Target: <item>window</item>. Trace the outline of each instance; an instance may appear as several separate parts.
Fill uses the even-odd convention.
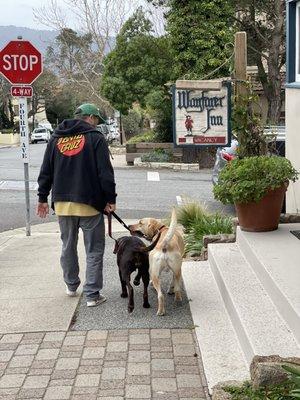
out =
[[[297,2],[296,7],[296,31],[295,50],[295,80],[296,82],[300,82],[300,2]]]

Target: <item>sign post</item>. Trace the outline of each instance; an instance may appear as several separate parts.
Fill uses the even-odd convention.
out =
[[[30,222],[30,208],[29,185],[29,139],[28,118],[27,99],[24,97],[19,97],[19,115],[20,135],[20,139],[22,157],[24,164],[24,175],[25,189],[26,211],[26,235],[29,236],[31,235]]]
[[[28,118],[27,97],[32,97],[32,89],[29,85],[42,73],[42,57],[40,52],[28,41],[23,41],[21,37],[17,40],[11,41],[0,51],[0,73],[13,85],[19,85],[11,87],[11,94],[16,97],[19,97],[19,116],[21,151],[24,167],[25,196],[26,204],[26,235],[30,236],[31,232],[30,225],[30,208],[29,185],[29,139]]]

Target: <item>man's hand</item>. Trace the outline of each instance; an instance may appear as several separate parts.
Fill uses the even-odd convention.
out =
[[[41,218],[45,218],[49,213],[49,208],[48,203],[42,203],[38,202],[36,209],[36,214]]]
[[[116,205],[114,204],[107,203],[104,209],[104,211],[107,215],[108,214],[115,211],[116,209]]]

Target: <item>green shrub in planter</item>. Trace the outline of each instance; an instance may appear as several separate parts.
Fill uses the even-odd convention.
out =
[[[149,143],[158,142],[156,133],[153,131],[149,131],[142,134],[140,134],[133,136],[128,140],[127,139],[127,144],[145,143]]]
[[[223,388],[225,392],[228,392],[231,396],[231,400],[291,400],[289,393],[294,387],[294,383],[287,381],[280,384],[254,389],[249,382],[245,382],[242,387],[232,386],[226,386]]]
[[[172,160],[172,153],[163,149],[156,149],[148,153],[143,154],[141,157],[141,161],[144,162],[171,162]]]
[[[185,253],[189,256],[197,256],[201,255],[203,248],[203,237],[206,235],[229,234],[233,232],[233,228],[232,217],[224,215],[220,213],[210,213],[206,208],[206,207],[197,201],[187,198],[183,198],[183,204],[177,208],[177,222],[183,226],[185,234],[184,238],[185,240]]]
[[[289,160],[283,157],[275,156],[257,156],[253,157],[248,157],[241,159],[236,159],[228,163],[224,169],[220,173],[218,183],[214,188],[214,196],[224,204],[243,203],[258,202],[266,195],[269,190],[278,188],[290,180],[295,181],[298,177],[298,172],[294,169]]]

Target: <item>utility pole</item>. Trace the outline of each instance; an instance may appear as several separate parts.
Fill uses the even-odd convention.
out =
[[[235,45],[234,49],[235,57],[235,69],[234,76],[236,81],[235,92],[235,96],[245,96],[247,93],[247,88],[246,84],[247,76],[247,32],[237,32],[235,35]]]

